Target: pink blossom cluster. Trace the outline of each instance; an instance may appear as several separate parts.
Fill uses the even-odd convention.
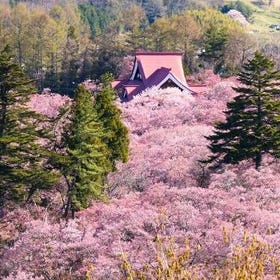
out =
[[[228,16],[239,23],[239,24],[243,26],[247,26],[249,23],[243,14],[237,10],[231,9],[227,14]]]
[[[30,108],[31,108],[38,113],[45,115],[51,118],[58,116],[59,110],[65,103],[70,101],[70,98],[67,96],[49,92],[46,93],[40,94],[34,94],[30,100],[29,103]]]
[[[280,252],[279,239],[279,207],[280,195],[279,186],[273,183],[260,186],[248,185],[250,180],[242,177],[240,182],[236,182],[236,175],[242,175],[241,171],[234,172],[229,169],[224,171],[228,175],[211,181],[211,187],[206,189],[195,187],[178,188],[162,183],[155,184],[143,192],[132,192],[120,198],[113,198],[109,204],[95,202],[92,207],[80,213],[76,219],[67,223],[53,223],[48,220],[30,220],[26,225],[26,229],[19,236],[12,247],[5,250],[2,256],[5,261],[0,264],[0,270],[15,275],[18,270],[24,270],[27,274],[47,275],[51,278],[63,274],[72,274],[79,280],[93,264],[95,279],[120,279],[120,255],[125,252],[135,267],[140,267],[144,263],[153,261],[155,246],[155,238],[157,234],[173,236],[178,247],[182,246],[186,238],[190,239],[192,248],[201,248],[194,256],[194,261],[198,266],[208,262],[208,269],[215,263],[220,262],[233,250],[234,246],[241,243],[244,230],[257,235],[272,246],[273,253],[278,257]],[[230,243],[226,244],[223,239],[223,227],[232,232]],[[276,179],[277,175],[263,173],[258,176],[262,180]],[[247,175],[254,175],[254,169],[247,169]],[[232,188],[227,188],[230,181]]]
[[[259,172],[248,162],[225,166],[217,173],[209,173],[198,160],[205,158],[208,153],[206,136],[212,132],[214,122],[224,119],[223,112],[227,103],[236,95],[231,87],[235,84],[234,80],[222,80],[212,85],[207,93],[195,96],[171,89],[157,91],[153,89],[143,93],[127,103],[119,103],[124,119],[130,131],[130,158],[127,164],[119,164],[118,171],[110,175],[108,186],[109,203],[93,202],[90,208],[79,213],[74,220],[56,222],[47,213],[33,216],[27,210],[19,209],[15,212],[3,213],[5,240],[9,240],[9,245],[1,249],[0,275],[4,280],[47,279],[83,279],[86,273],[94,279],[122,279],[120,265],[120,255],[125,252],[134,267],[139,268],[145,263],[153,264],[155,260],[155,239],[157,235],[173,236],[178,250],[183,246],[185,239],[189,239],[192,250],[192,262],[201,268],[201,272],[208,280],[209,272],[215,265],[220,264],[231,254],[237,244],[242,244],[244,230],[271,245],[271,254],[280,259],[280,163],[268,156]],[[224,242],[223,231],[231,233],[229,243]],[[266,279],[276,279],[270,270],[266,270]],[[21,224],[20,229],[15,226]]]
[[[135,58],[134,56],[127,55],[129,56],[124,57],[123,61],[120,68],[120,73],[118,77],[119,80],[129,79],[132,72],[133,67]]]

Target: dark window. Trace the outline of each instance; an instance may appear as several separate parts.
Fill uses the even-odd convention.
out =
[[[177,85],[170,79],[169,79],[160,87],[164,89],[165,88],[171,87],[175,87],[179,88],[178,85]]]

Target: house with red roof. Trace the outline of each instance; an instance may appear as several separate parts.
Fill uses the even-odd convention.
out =
[[[154,88],[160,89],[170,87],[175,87],[187,93],[195,93],[188,85],[184,74],[182,62],[183,52],[157,52],[137,51],[135,57],[133,69],[129,79],[123,80],[115,80],[112,85],[120,94],[123,99],[130,100],[136,95],[149,88],[156,87]]]

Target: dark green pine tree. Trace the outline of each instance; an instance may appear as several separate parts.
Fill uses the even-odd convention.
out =
[[[110,163],[108,160],[108,150],[106,144],[102,142],[103,133],[103,128],[99,121],[93,105],[93,100],[90,92],[80,85],[76,91],[73,104],[71,108],[71,117],[70,122],[63,135],[63,142],[65,149],[65,153],[58,159],[60,164],[60,169],[66,180],[68,186],[67,201],[65,207],[65,217],[69,217],[70,212],[73,218],[75,212],[88,207],[92,199],[102,200],[105,199],[104,190],[104,180],[110,169]]]
[[[207,62],[212,64],[213,66],[214,64],[214,70],[215,72],[219,72],[223,63],[224,50],[227,40],[227,38],[226,31],[221,28],[217,28],[217,25],[213,24],[211,24],[208,29],[206,33],[205,40],[205,51],[202,55],[202,56]]]
[[[25,76],[20,66],[15,63],[7,46],[0,54],[0,204],[10,200],[15,200],[18,202],[28,200],[37,190],[46,189],[53,185],[57,178],[47,166],[48,152],[44,147],[39,144],[39,139],[46,139],[47,135],[42,128],[43,117],[29,109],[27,104],[32,94],[36,91],[32,85],[32,81]]]
[[[212,142],[209,147],[213,155],[207,162],[216,162],[218,166],[222,163],[227,163],[236,164],[243,160],[250,159],[254,162],[256,170],[261,166],[263,155],[267,153],[279,158],[280,144],[280,101],[279,97],[280,82],[279,80],[280,76],[279,71],[275,70],[274,66],[274,62],[269,59],[259,52],[256,52],[253,58],[244,65],[243,69],[239,74],[240,87],[234,88],[239,94],[234,100],[227,105],[228,109],[225,113],[226,115],[226,121],[215,126],[215,134],[206,138]]]
[[[111,86],[112,76],[109,74],[104,74],[101,78],[102,86],[101,90],[97,94],[95,98],[95,107],[97,111],[98,118],[103,125],[104,129],[107,132],[104,136],[103,141],[107,144],[109,151],[109,159],[111,163],[111,169],[112,171],[116,170],[116,162],[119,161],[126,162],[128,159],[128,154],[129,144],[128,131],[126,127],[123,123],[121,117],[121,111],[117,108],[115,104],[115,100],[116,96],[114,91]]]

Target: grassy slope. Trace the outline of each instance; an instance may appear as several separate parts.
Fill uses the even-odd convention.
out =
[[[252,24],[251,29],[262,33],[273,32],[280,32],[280,31],[274,31],[273,29],[269,28],[269,25],[277,23],[280,23],[280,0],[274,0],[272,5],[270,6],[267,5],[263,6],[259,6],[254,4],[255,0],[242,0],[245,2],[251,7],[254,12],[253,13],[252,20]],[[268,4],[268,0],[266,1]],[[234,1],[236,0],[231,0]]]
[[[261,9],[259,8],[253,15],[253,25],[257,30],[262,31],[271,31],[271,29],[269,27],[270,24],[276,23],[280,23],[280,12],[279,8],[267,8]]]

